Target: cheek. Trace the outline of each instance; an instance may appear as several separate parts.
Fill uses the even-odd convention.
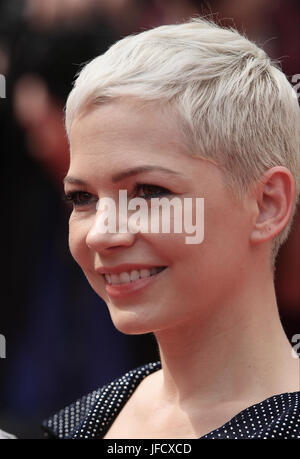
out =
[[[209,253],[207,262],[211,262],[217,267],[221,264],[226,272],[229,265],[234,270],[234,260],[244,256],[247,250],[248,244],[249,225],[247,216],[244,210],[232,202],[228,199],[221,200],[216,198],[217,205],[211,204],[207,201],[205,216],[205,230],[204,243]]]
[[[88,248],[86,244],[86,238],[87,232],[84,224],[75,220],[71,216],[69,223],[69,245],[70,251],[73,257],[79,265],[83,268],[86,264],[88,260],[88,256],[89,252]]]
[[[224,207],[212,212],[207,212],[204,241],[199,247],[191,261],[195,265],[195,270],[198,274],[197,288],[202,291],[208,303],[213,304],[223,304],[226,298],[230,298],[235,290],[243,283],[246,274],[245,265],[245,260],[247,260],[248,247],[247,234],[248,230],[246,218],[242,213],[233,211],[229,208]]]
[[[151,250],[155,254],[159,257],[161,263],[165,263],[166,265],[170,266],[174,264],[184,258],[186,250],[186,245],[184,242],[184,234],[165,233],[153,234],[149,233],[142,235],[144,241]]]

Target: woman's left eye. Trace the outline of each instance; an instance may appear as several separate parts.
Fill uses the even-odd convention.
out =
[[[72,203],[74,208],[75,207],[82,206],[90,204],[93,200],[93,198],[91,194],[87,192],[81,191],[73,191],[64,194],[64,200],[68,203]],[[98,199],[97,197],[96,202]]]
[[[149,184],[145,184],[137,183],[135,186],[133,193],[135,196],[140,197],[146,199],[148,199],[165,195],[170,194],[172,193],[167,189],[163,187],[158,186]],[[140,190],[144,191],[145,192],[143,195],[139,195]]]
[[[154,185],[137,183],[134,188],[132,195],[132,197],[140,197],[144,199],[150,199],[154,197],[158,197],[172,193],[166,188]],[[93,195],[89,193],[84,191],[77,190],[70,192],[64,194],[64,201],[73,204],[73,208],[76,208],[86,206],[98,201],[98,198],[94,197]],[[144,192],[142,195],[140,194],[141,190]]]

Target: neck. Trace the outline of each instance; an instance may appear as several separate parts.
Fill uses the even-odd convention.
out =
[[[245,287],[239,290],[239,294],[211,308],[209,314],[196,318],[171,329],[156,331],[155,335],[158,343],[162,365],[159,388],[159,398],[169,404],[175,405],[198,402],[206,405],[225,402],[246,402],[247,406],[256,403],[276,394],[299,391],[299,360],[292,356],[292,348],[282,327],[278,312],[273,280],[271,275],[261,276],[261,283],[256,278]]]

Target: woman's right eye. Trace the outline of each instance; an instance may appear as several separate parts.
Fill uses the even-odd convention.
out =
[[[90,193],[82,191],[73,191],[64,194],[64,198],[65,202],[73,204],[73,207],[83,206],[91,204],[93,202],[97,202],[98,198],[95,199]]]

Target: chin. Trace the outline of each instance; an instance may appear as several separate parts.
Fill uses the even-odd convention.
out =
[[[124,334],[129,335],[137,335],[151,333],[155,330],[149,319],[150,318],[146,319],[131,311],[123,311],[111,312],[110,313],[113,324],[117,330]]]

